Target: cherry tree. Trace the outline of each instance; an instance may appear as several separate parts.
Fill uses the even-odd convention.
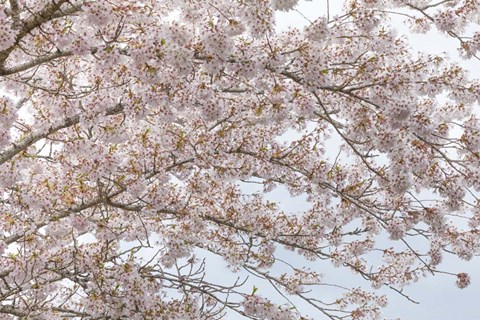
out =
[[[0,302],[0,319],[217,319],[226,317],[268,319],[380,319],[388,300],[378,289],[385,288],[411,301],[404,288],[426,276],[446,273],[462,289],[471,282],[467,273],[441,269],[442,257],[449,254],[468,261],[480,252],[480,202],[476,201],[480,185],[480,117],[473,109],[480,98],[480,81],[471,78],[463,68],[443,56],[414,52],[407,41],[392,28],[391,17],[399,16],[412,32],[437,32],[456,40],[461,57],[478,60],[480,45],[479,19],[480,3],[475,0],[346,0],[341,15],[330,14],[327,1],[317,1],[321,16],[304,27],[275,32],[275,12],[294,10],[298,0],[0,0]],[[247,285],[243,276],[231,283],[207,280],[210,262],[206,254],[222,257],[232,275],[250,274],[277,290],[281,299],[265,296],[259,288]],[[301,212],[285,211],[268,196],[277,188],[286,188],[292,196],[305,195],[307,208]],[[340,286],[321,275],[326,264],[361,277],[369,286]],[[337,295],[319,299],[315,289],[334,285]],[[330,140],[339,139],[339,156],[332,155]],[[245,184],[255,184],[259,191],[247,192]]]

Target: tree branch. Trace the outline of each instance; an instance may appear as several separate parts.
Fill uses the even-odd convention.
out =
[[[80,114],[70,117],[64,119],[56,124],[45,130],[39,130],[38,132],[34,132],[29,135],[20,142],[0,153],[0,165],[11,159],[16,155],[20,153],[28,148],[38,141],[49,136],[50,135],[57,132],[62,129],[70,127],[79,123],[80,119]],[[107,108],[106,116],[114,115],[120,113],[123,109],[123,105],[120,103],[108,109]]]

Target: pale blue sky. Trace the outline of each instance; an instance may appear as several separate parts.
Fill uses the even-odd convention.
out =
[[[455,284],[455,278],[451,276],[439,275],[422,279],[413,286],[406,288],[405,293],[421,304],[413,304],[398,294],[388,289],[382,289],[381,292],[389,296],[389,304],[384,315],[388,319],[400,318],[404,320],[480,320],[480,259],[468,262],[449,257],[440,267],[453,273],[466,272],[470,274],[472,281],[470,286],[462,290],[457,288]],[[337,283],[349,287],[362,286],[366,290],[373,290],[368,283],[359,279],[357,275],[343,269],[336,269],[330,263],[302,261],[297,255],[280,248],[277,253],[286,260],[293,260],[297,263],[306,265],[325,275],[325,280],[331,283]],[[442,35],[432,34],[411,36],[412,44],[416,49],[436,53],[448,52],[454,59],[458,60],[456,53],[457,42]],[[205,280],[225,284],[233,283],[237,277],[245,277],[247,272],[241,272],[234,274],[227,270],[226,265],[221,258],[203,252],[199,250],[198,254],[207,258],[207,270]],[[282,209],[287,212],[300,212],[307,209],[308,204],[303,196],[292,198],[284,188],[278,188],[267,197],[279,203]],[[297,9],[309,19],[313,20],[326,12],[326,0],[314,0],[310,2],[302,1]],[[254,285],[259,288],[258,293],[278,303],[285,302],[279,295],[267,282],[250,277],[244,288],[248,292]],[[278,13],[277,18],[277,30],[284,30],[289,26],[302,26],[309,23],[300,13],[293,11],[288,13]],[[320,298],[337,298],[338,296],[329,287],[319,287],[313,292]],[[318,316],[318,312],[314,312],[308,305],[290,296],[300,310],[305,310],[307,314]],[[338,149],[337,142],[333,140],[328,142],[328,149],[334,158]],[[480,70],[480,63],[473,61],[461,64],[472,70]],[[332,14],[339,11],[338,4],[344,1],[330,1]],[[394,21],[395,25],[403,32],[409,31],[398,21]],[[241,319],[236,313],[228,313],[228,319]],[[255,185],[247,185],[244,191],[255,192]],[[271,272],[279,272],[278,268],[274,268]],[[146,257],[150,254],[143,252]]]
[[[446,258],[440,268],[454,273],[465,272],[470,273],[472,284],[463,290],[456,287],[454,277],[443,275],[438,275],[420,280],[418,283],[406,289],[406,293],[413,299],[420,302],[420,304],[414,304],[397,294],[389,292],[389,305],[386,310],[385,316],[391,318],[399,317],[405,320],[480,320],[480,261],[478,257],[472,261],[467,262],[452,257]],[[400,18],[395,18],[391,23],[402,33],[408,35],[414,49],[438,54],[446,52],[453,60],[458,62],[464,67],[470,70],[473,77],[480,68],[480,61],[464,61],[459,58],[457,52],[458,42],[434,31],[424,35],[416,35],[408,34],[408,30],[402,23]],[[326,0],[314,0],[309,2],[302,0],[297,8],[301,14],[293,11],[286,13],[278,13],[277,18],[277,30],[284,30],[289,26],[302,26],[309,23],[302,15],[313,21],[317,17],[326,14]],[[274,197],[281,202],[286,210],[301,210],[305,204],[299,199],[290,199],[287,192],[277,191]],[[361,285],[356,276],[352,274],[328,268],[328,278],[344,283]],[[331,14],[338,13],[341,9],[340,5],[343,1],[330,1]],[[372,288],[365,286],[367,290]]]

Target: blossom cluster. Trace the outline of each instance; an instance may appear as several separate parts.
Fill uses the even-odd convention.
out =
[[[5,10],[0,10],[0,52],[6,49],[7,49],[13,45],[15,41],[15,31],[12,27],[12,21],[7,15]]]
[[[477,23],[479,11],[476,1],[345,0],[340,16],[324,12],[305,27],[275,32],[275,12],[295,10],[298,0],[181,1],[100,0],[75,3],[62,0],[31,0],[6,2],[0,13],[0,199],[0,314],[8,318],[62,319],[66,318],[215,319],[234,313],[250,319],[322,319],[380,319],[388,301],[376,291],[384,286],[403,296],[403,288],[426,276],[440,272],[452,275],[460,289],[470,285],[469,275],[441,269],[446,254],[468,261],[480,253],[478,193],[480,189],[480,122],[474,108],[480,101],[480,82],[444,55],[413,52],[407,38],[399,35],[389,20],[397,9],[417,32],[439,32],[458,41],[464,57],[474,59],[480,44],[478,33],[469,36],[463,32]],[[365,288],[328,282],[329,277],[322,274],[330,265],[370,283]],[[216,256],[238,280],[230,283],[211,273]],[[279,292],[279,298],[263,297],[265,290],[246,290],[251,277]],[[326,286],[337,288],[330,298],[319,298],[316,292]],[[316,314],[311,315],[291,301],[308,304]]]

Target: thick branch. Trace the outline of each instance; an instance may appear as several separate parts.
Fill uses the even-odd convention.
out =
[[[39,229],[46,226],[50,221],[57,221],[61,219],[65,218],[69,216],[73,213],[77,213],[96,206],[100,204],[105,202],[108,198],[117,196],[125,190],[118,190],[105,197],[96,198],[93,200],[83,204],[74,206],[70,208],[63,210],[59,215],[52,216],[44,221],[36,223],[35,231]],[[7,245],[11,244],[17,241],[25,236],[24,234],[17,234],[5,238],[4,241]]]
[[[22,38],[38,27],[47,22],[52,20],[81,10],[81,5],[74,5],[68,9],[65,10],[65,12],[60,10],[61,6],[70,0],[59,0],[57,1],[53,1],[45,6],[43,9],[33,14],[28,18],[24,20],[16,36],[15,44],[0,52],[0,75],[4,75],[2,73],[6,61],[11,52],[16,48]],[[15,1],[11,1],[12,11],[14,22],[17,24],[22,23],[19,21],[15,21],[15,12],[14,8],[16,8],[16,12],[19,13],[18,3]]]
[[[38,141],[47,137],[52,134],[57,132],[62,129],[70,127],[79,123],[80,119],[80,114],[70,117],[64,119],[56,124],[45,130],[39,130],[38,132],[34,132],[29,135],[20,142],[0,153],[0,165],[8,161],[18,154],[25,150],[32,145]],[[107,108],[106,116],[117,114],[123,110],[123,104],[118,104],[108,109]]]
[[[1,69],[0,67],[0,76],[6,76],[18,73],[41,65],[42,64],[47,63],[56,59],[63,57],[71,56],[72,52],[71,51],[63,52],[60,51],[55,53],[45,55],[36,59],[30,61],[11,68],[5,69]]]
[[[0,314],[8,314],[23,318],[28,316],[28,313],[26,312],[21,311],[9,305],[5,305],[0,308]]]

